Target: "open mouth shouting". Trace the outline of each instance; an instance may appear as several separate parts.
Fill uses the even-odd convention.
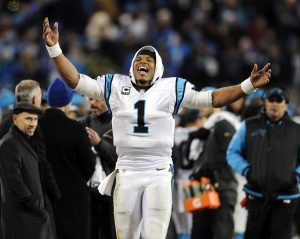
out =
[[[145,66],[139,66],[138,69],[138,73],[139,71],[140,75],[144,76],[145,75],[149,72],[149,69]]]
[[[155,70],[155,61],[151,56],[147,55],[139,55],[135,58],[133,68],[133,72],[136,82],[144,86],[150,83],[154,76]],[[142,83],[143,80],[146,83]]]

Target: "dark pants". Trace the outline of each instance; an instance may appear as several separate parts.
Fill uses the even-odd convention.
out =
[[[173,218],[171,218],[167,233],[166,239],[175,239],[177,238],[175,224],[174,226],[174,221],[171,219]]]
[[[246,225],[245,239],[290,239],[291,237],[292,227],[294,216],[296,210],[298,199],[290,200],[290,203],[286,203],[282,201],[271,201],[273,202],[257,199],[248,199],[248,203],[247,206],[248,210],[247,227]]]
[[[91,189],[91,229],[92,239],[116,239],[115,226],[114,222],[113,209],[113,201],[112,197],[106,196],[99,194],[98,190],[96,189]]]
[[[233,214],[234,208],[228,205],[224,205],[219,208],[201,211],[193,214],[192,238],[193,239],[205,238],[206,239],[232,239],[234,234],[234,229]]]
[[[297,233],[297,235],[300,235],[300,201],[298,201],[298,203],[296,211],[294,218],[295,233]]]

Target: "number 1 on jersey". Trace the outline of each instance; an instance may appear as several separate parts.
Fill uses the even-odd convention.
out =
[[[136,102],[134,106],[135,109],[137,109],[137,126],[134,126],[134,133],[148,133],[148,128],[149,127],[145,126],[144,118],[145,114],[145,100],[141,100],[137,102]]]

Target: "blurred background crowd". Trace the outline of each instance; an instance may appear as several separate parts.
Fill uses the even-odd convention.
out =
[[[293,113],[297,113],[297,107],[299,99],[297,95],[300,85],[300,2],[296,0],[250,0],[124,0],[8,0],[2,0],[0,4],[0,84],[1,109],[11,103],[7,98],[20,80],[28,78],[37,80],[45,90],[57,74],[45,48],[41,35],[43,19],[48,16],[52,24],[58,20],[61,33],[60,44],[64,52],[81,73],[85,73],[93,77],[106,73],[128,73],[130,62],[135,51],[142,45],[150,44],[157,48],[162,56],[165,68],[165,76],[179,76],[187,79],[200,88],[208,85],[221,86],[238,83],[247,76],[255,61],[260,67],[268,62],[272,63],[272,84],[282,86],[289,89],[291,95],[296,95],[290,105],[293,109]]]

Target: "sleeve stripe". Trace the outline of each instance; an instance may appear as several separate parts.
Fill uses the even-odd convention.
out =
[[[105,81],[104,96],[108,109],[109,113],[111,113],[110,105],[109,104],[109,100],[111,93],[111,87],[114,76],[113,74],[106,74],[105,77]]]
[[[187,81],[181,78],[176,78],[176,85],[175,90],[176,96],[176,100],[173,113],[172,115],[175,116],[178,112],[181,104],[184,97],[185,90]]]

